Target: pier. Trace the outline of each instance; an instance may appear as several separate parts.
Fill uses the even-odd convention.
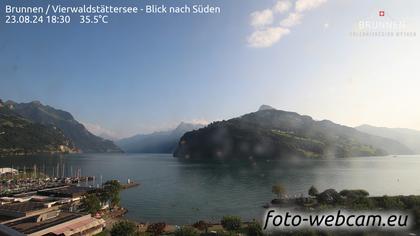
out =
[[[140,184],[136,182],[129,182],[131,183],[123,184],[122,183],[122,188],[125,189],[133,188],[139,186]]]

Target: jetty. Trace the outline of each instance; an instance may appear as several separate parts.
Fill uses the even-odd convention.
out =
[[[134,181],[130,181],[132,180],[128,179],[126,184],[122,184],[122,189],[127,189],[136,187],[140,185],[141,184]]]

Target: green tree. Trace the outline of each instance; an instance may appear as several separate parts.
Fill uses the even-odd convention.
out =
[[[109,180],[103,184],[103,199],[110,201],[110,205],[112,208],[120,205],[120,196],[119,196],[122,189],[122,186],[119,181],[115,180]]]
[[[313,186],[312,185],[308,191],[308,195],[311,196],[316,197],[319,193],[319,191]]]
[[[90,194],[83,198],[82,201],[82,206],[85,210],[91,214],[95,214],[97,212],[101,209],[101,206],[99,198],[95,195],[97,194]]]
[[[139,233],[136,224],[132,223],[134,222],[126,221],[121,221],[114,224],[110,232],[111,236],[135,236],[139,235]]]
[[[247,230],[247,236],[263,236],[264,234],[262,230],[262,228],[260,224],[259,223],[254,221],[255,222],[252,222],[248,225]]]
[[[176,230],[174,234],[176,236],[198,236],[199,234],[194,228],[185,226],[182,226],[182,227]]]
[[[283,185],[279,183],[280,184],[277,184],[273,186],[272,187],[272,193],[276,194],[279,197],[277,198],[281,198],[286,192],[286,190]]]
[[[117,194],[113,196],[110,200],[110,204],[112,207],[119,206],[121,201],[120,196],[121,195]]]
[[[240,229],[241,227],[241,218],[237,216],[224,216],[221,221],[221,226],[222,224],[223,228],[229,231],[235,231]]]

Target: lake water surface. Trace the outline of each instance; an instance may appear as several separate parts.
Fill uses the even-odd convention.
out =
[[[271,193],[271,186],[277,183],[283,183],[290,195],[299,194],[306,194],[310,186],[314,185],[321,191],[327,188],[346,189],[366,189],[373,195],[420,194],[420,156],[398,156],[372,157],[320,160],[298,160],[257,163],[194,163],[181,161],[168,154],[78,154],[61,156],[40,156],[6,157],[0,158],[0,167],[32,167],[35,163],[38,169],[46,169],[47,173],[52,174],[52,167],[65,163],[66,175],[70,175],[70,170],[82,169],[82,175],[93,175],[97,177],[96,183],[100,182],[101,174],[104,181],[108,179],[118,179],[125,182],[128,178],[140,182],[142,186],[126,190],[122,194],[122,205],[129,209],[127,217],[138,221],[149,222],[163,221],[175,224],[193,223],[199,219],[218,221],[223,215],[238,215],[248,220],[261,217],[264,210],[262,206],[275,196]]]

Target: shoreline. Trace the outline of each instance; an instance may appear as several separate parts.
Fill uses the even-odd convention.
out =
[[[389,196],[385,195],[381,196],[363,196],[365,197],[350,195],[360,193],[361,190],[343,190],[351,193],[334,202],[323,202],[320,197],[323,193],[321,193],[316,196],[299,197],[284,199],[279,203],[280,199],[273,199],[268,207],[262,206],[260,208],[293,208],[311,212],[336,209],[351,210],[383,211],[396,210],[411,211],[420,208],[420,195],[397,195]],[[164,232],[169,234],[174,232],[181,227],[186,226],[193,227],[194,224],[202,220],[196,218],[195,223],[179,224],[169,223],[161,220],[153,221],[143,221],[127,218],[125,214],[130,210],[126,209],[125,210],[124,214],[117,218],[109,217],[104,218],[107,224],[106,229],[110,230],[113,224],[122,221],[128,221],[134,223],[140,232],[146,232],[148,226],[157,223],[164,223],[165,227]],[[219,222],[211,221],[204,221],[208,226],[208,231],[223,231],[224,229],[221,223],[222,217]],[[241,225],[246,226],[253,222],[251,221],[244,220]],[[371,202],[371,204],[367,204],[362,208],[359,207],[366,202]],[[261,223],[263,219],[255,219],[254,222]],[[404,204],[402,205],[395,205],[396,201]],[[323,192],[327,191],[331,192],[332,189],[328,189]],[[417,200],[419,204],[414,204]],[[409,203],[413,203],[414,205],[409,205]],[[415,217],[419,217],[416,214]]]
[[[178,229],[181,227],[194,227],[193,224],[179,224],[167,223],[163,221],[149,222],[141,222],[137,220],[130,219],[126,217],[123,214],[123,216],[115,218],[102,218],[105,220],[106,224],[106,228],[107,230],[111,230],[113,225],[118,222],[123,221],[128,221],[134,223],[141,234],[147,231],[147,227],[152,224],[159,223],[165,223],[164,233],[173,233]],[[220,221],[216,223],[217,222],[204,221],[208,226],[208,232],[215,231],[223,231],[224,229]],[[247,226],[253,222],[251,221],[243,221],[241,222],[243,226]],[[195,221],[199,223],[200,220]],[[259,221],[255,221],[260,223],[262,223]]]

